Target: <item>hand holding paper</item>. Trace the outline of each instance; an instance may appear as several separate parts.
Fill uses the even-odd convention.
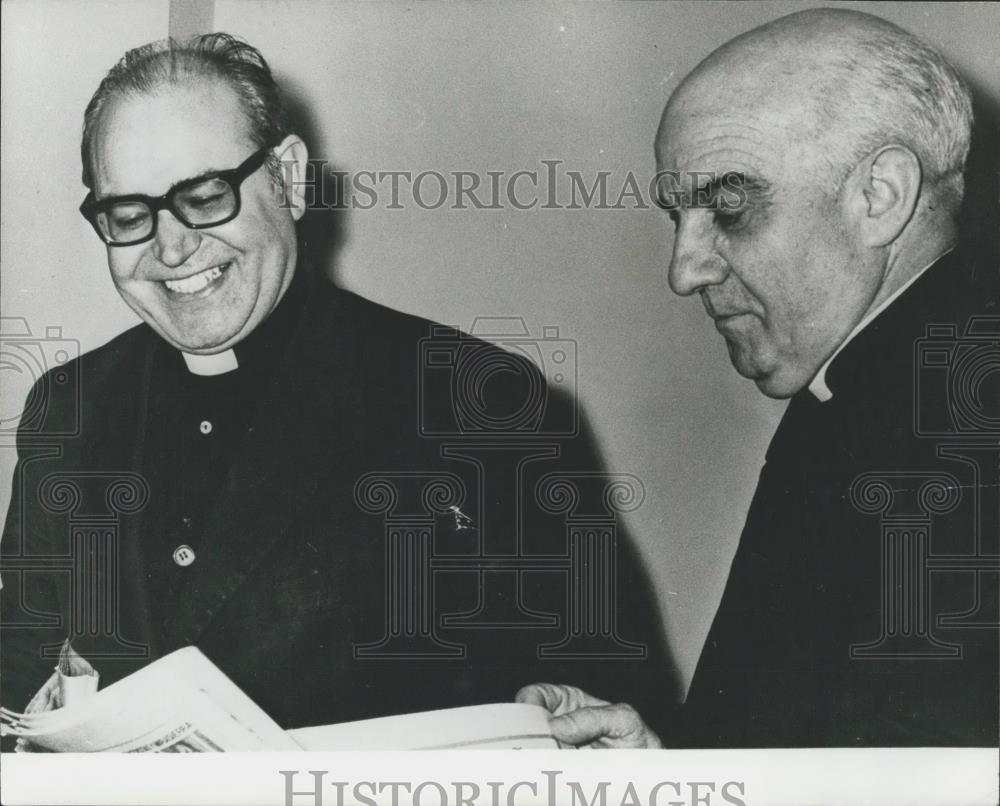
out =
[[[594,748],[626,748],[657,749],[662,747],[659,738],[643,721],[639,714],[629,704],[612,704],[588,694],[574,686],[538,683],[523,687],[516,695],[516,702],[540,705],[550,711],[549,728],[561,745]]]
[[[530,704],[487,704],[284,731],[194,645],[171,652],[97,693],[97,674],[89,664],[66,647],[54,674],[33,699],[25,714],[0,707],[0,729],[19,738],[18,750],[66,752],[188,752],[392,749],[442,749],[475,748],[495,749],[556,748],[556,742],[548,729],[548,711]]]
[[[72,647],[68,639],[63,643],[55,671],[32,698],[25,708],[25,714],[36,714],[55,710],[70,705],[78,705],[97,692],[99,681],[99,674],[86,659],[82,658]],[[15,752],[29,752],[37,749],[23,737],[18,737]]]

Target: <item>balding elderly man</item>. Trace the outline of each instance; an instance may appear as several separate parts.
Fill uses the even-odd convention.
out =
[[[996,392],[997,340],[977,337],[997,322],[998,261],[960,246],[955,235],[971,126],[970,97],[953,68],[927,44],[879,18],[853,12],[824,10],[796,13],[737,37],[710,55],[676,88],[655,137],[658,168],[681,185],[664,200],[676,229],[668,281],[676,294],[700,296],[737,369],[767,395],[792,400],[771,443],[723,596],[681,714],[665,743],[692,746],[997,745],[997,523],[988,494],[997,445],[968,449],[961,438],[985,436],[972,422],[957,423],[947,403],[924,394],[927,386],[955,380],[961,336],[979,339],[969,390],[951,388],[981,409]],[[554,731],[566,742],[599,746],[658,746],[658,740],[629,706],[606,704],[575,688],[538,684],[518,696],[550,707]],[[929,325],[949,327],[936,361],[914,369]]]

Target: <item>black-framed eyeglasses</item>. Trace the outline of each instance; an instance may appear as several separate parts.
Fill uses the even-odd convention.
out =
[[[258,150],[233,170],[214,172],[177,183],[164,195],[157,197],[140,194],[123,195],[96,200],[90,192],[80,207],[81,212],[105,243],[111,246],[129,246],[151,240],[156,232],[158,212],[166,208],[183,224],[192,229],[203,229],[223,224],[236,218],[241,209],[240,184],[262,166],[270,150],[269,146]]]

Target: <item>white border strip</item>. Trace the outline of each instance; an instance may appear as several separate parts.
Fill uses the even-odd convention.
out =
[[[437,806],[559,806],[592,803],[607,806],[799,806],[809,804],[892,806],[994,806],[998,801],[1000,763],[996,749],[828,749],[716,751],[499,751],[356,753],[272,753],[201,755],[3,755],[0,773],[4,805],[21,804],[123,804],[237,804],[277,806],[345,806],[353,803]]]

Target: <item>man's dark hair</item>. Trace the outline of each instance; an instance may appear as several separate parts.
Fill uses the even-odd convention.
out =
[[[196,79],[216,79],[226,82],[236,94],[248,122],[251,140],[259,148],[276,145],[289,133],[289,122],[278,89],[266,60],[256,48],[226,33],[209,33],[180,42],[171,38],[156,41],[128,51],[104,78],[86,108],[81,145],[84,186],[93,190],[93,146],[107,107],[118,99],[132,95],[147,94],[164,84],[180,84]],[[276,157],[269,155],[267,165],[274,181],[280,182],[280,165]]]

